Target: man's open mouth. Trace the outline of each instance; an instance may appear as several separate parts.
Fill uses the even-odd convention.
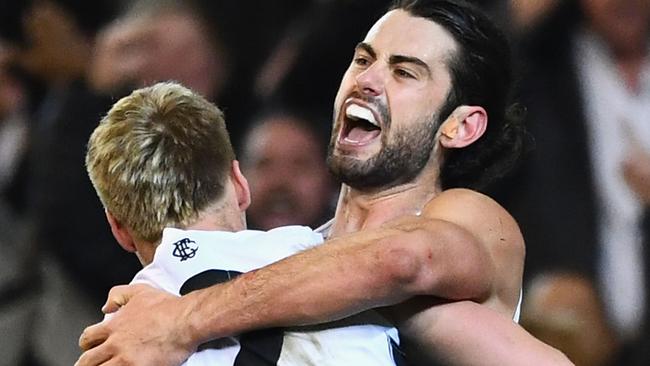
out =
[[[346,144],[361,145],[367,144],[377,138],[381,133],[380,121],[378,121],[375,113],[369,108],[354,103],[350,103],[345,105],[343,124],[340,135],[339,141]]]

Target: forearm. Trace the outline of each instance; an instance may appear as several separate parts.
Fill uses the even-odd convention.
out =
[[[480,253],[470,254],[475,250],[466,248],[460,243],[454,243],[454,248],[449,248],[443,243],[431,244],[434,240],[430,233],[422,230],[405,230],[392,227],[340,238],[258,270],[244,274],[228,283],[190,294],[185,302],[194,339],[203,341],[255,329],[277,326],[291,326],[321,323],[338,319],[372,308],[399,303],[415,295],[433,293],[438,296],[453,295],[457,297],[467,294],[468,298],[481,293],[487,286],[471,284],[472,280],[467,277],[488,272],[481,263],[470,263],[473,257],[480,257]],[[450,256],[463,259],[448,263]],[[416,243],[424,239],[428,241],[425,245]],[[454,251],[462,251],[458,255],[454,255]]]
[[[395,267],[401,265],[394,258],[393,247],[389,241],[375,240],[371,240],[348,237],[345,241],[334,241],[301,253],[255,271],[246,273],[227,283],[191,293],[183,299],[195,338],[202,341],[255,329],[277,326],[290,326],[321,323],[342,318],[374,307],[397,303],[411,296],[410,290],[407,285],[408,279],[400,278]],[[383,232],[382,236],[390,237],[390,232]]]

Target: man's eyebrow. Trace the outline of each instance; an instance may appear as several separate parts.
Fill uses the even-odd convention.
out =
[[[389,58],[389,64],[393,65],[401,63],[410,63],[415,65],[423,69],[426,73],[428,77],[431,77],[431,70],[428,64],[419,58],[411,56],[401,55],[391,55]],[[355,48],[355,50],[362,50],[367,53],[373,58],[377,57],[376,51],[374,49],[371,45],[365,42],[359,42]]]
[[[389,59],[389,64],[393,65],[401,63],[410,63],[420,67],[424,69],[429,77],[431,76],[431,72],[430,68],[428,64],[422,60],[416,57],[401,55],[392,55]]]
[[[355,50],[362,50],[369,54],[372,58],[376,58],[376,53],[373,47],[369,44],[364,42],[359,42],[355,48]]]

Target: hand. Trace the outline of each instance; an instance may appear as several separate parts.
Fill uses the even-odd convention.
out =
[[[58,79],[62,78],[66,79],[77,78],[83,74],[86,63],[89,57],[89,51],[86,39],[75,25],[74,21],[61,5],[51,2],[37,2],[31,9],[23,20],[23,26],[31,46],[21,52],[18,57],[21,65],[28,70],[37,74],[41,77]]]
[[[633,148],[624,161],[622,167],[623,176],[628,186],[645,205],[650,204],[650,155],[639,148]]]
[[[107,303],[102,309],[106,312],[115,312],[112,317],[102,322],[86,328],[80,338],[79,345],[84,351],[75,366],[114,365],[159,365],[178,366],[188,358],[197,348],[183,332],[184,310],[182,299],[145,285],[131,285],[112,288]]]
[[[87,77],[92,88],[97,91],[109,94],[131,83],[137,84],[150,61],[144,42],[151,37],[147,35],[146,21],[137,18],[115,22],[98,34],[92,57],[89,64]]]
[[[142,284],[134,284],[128,285],[114,286],[109,292],[106,303],[102,307],[102,312],[105,314],[110,314],[115,312],[128,303],[132,297],[144,291],[150,290],[158,291],[150,286]]]

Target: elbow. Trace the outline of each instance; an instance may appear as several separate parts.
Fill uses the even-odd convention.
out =
[[[427,281],[428,274],[426,254],[417,245],[407,244],[401,241],[384,242],[378,254],[378,273],[381,273],[383,285],[390,284],[390,287],[395,294],[401,294],[406,298],[418,295],[425,294],[424,288]]]
[[[382,274],[382,282],[391,284],[391,288],[405,298],[421,295],[427,295],[452,300],[472,300],[480,303],[486,300],[491,295],[494,270],[488,254],[479,245],[475,244],[475,240],[472,236],[455,234],[440,235],[433,241],[430,231],[424,230],[414,230],[391,240],[386,239],[382,244],[378,255],[380,267],[377,272]]]

